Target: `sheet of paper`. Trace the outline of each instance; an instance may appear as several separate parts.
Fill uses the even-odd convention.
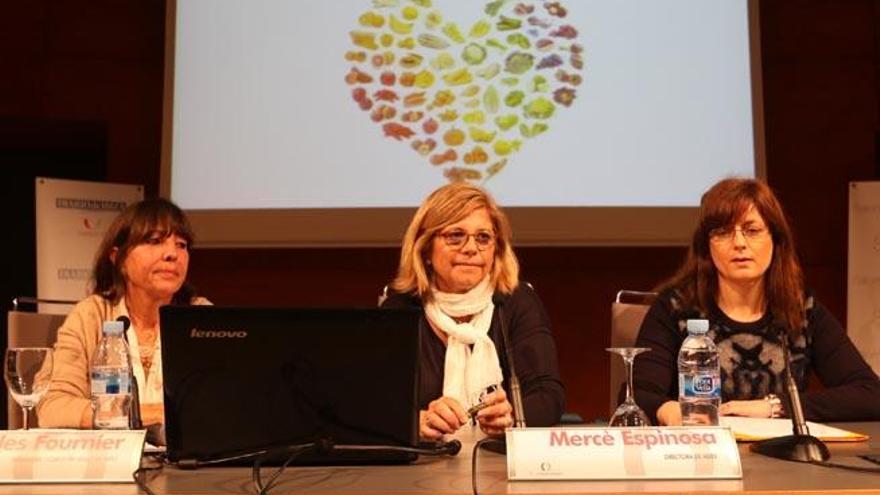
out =
[[[725,416],[721,418],[721,425],[730,427],[738,441],[754,441],[788,435],[792,435],[792,421],[787,418],[756,418]],[[807,422],[810,434],[826,441],[864,441],[868,439],[867,435],[813,422]]]

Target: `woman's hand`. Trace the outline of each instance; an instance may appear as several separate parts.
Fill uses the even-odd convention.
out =
[[[482,431],[491,436],[499,436],[503,434],[505,430],[513,425],[512,407],[506,396],[506,392],[499,386],[496,391],[484,397],[483,401],[489,405],[480,410],[476,416]]]
[[[84,408],[81,415],[80,424],[80,428],[85,429],[93,429],[93,425],[94,409],[90,404],[88,407]]]
[[[719,412],[721,415],[766,418],[772,417],[771,404],[768,400],[759,399],[757,400],[731,400],[720,405]]]
[[[680,406],[677,401],[668,401],[659,407],[656,414],[660,426],[682,426],[682,418]]]
[[[458,401],[450,397],[443,396],[435,400],[430,403],[427,410],[420,411],[420,438],[428,440],[433,440],[440,439],[443,434],[450,434],[455,432],[468,421],[468,416],[465,410]]]

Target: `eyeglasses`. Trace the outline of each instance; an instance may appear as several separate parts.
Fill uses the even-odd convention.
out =
[[[718,228],[714,229],[709,232],[709,237],[712,242],[716,244],[720,244],[728,242],[732,242],[735,238],[737,232],[741,233],[747,242],[759,242],[765,240],[768,230],[766,227],[754,226],[745,226],[747,227],[725,228]]]
[[[495,241],[495,234],[488,231],[481,231],[471,234],[461,230],[454,230],[449,232],[438,234],[444,241],[445,245],[454,248],[461,248],[466,245],[470,237],[473,237],[476,245],[479,250],[483,250],[487,249],[493,245]]]

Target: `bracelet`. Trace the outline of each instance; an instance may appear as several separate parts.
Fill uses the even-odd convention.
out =
[[[778,418],[782,416],[782,403],[780,398],[776,395],[771,393],[764,397],[767,402],[769,407],[769,411],[768,418]]]

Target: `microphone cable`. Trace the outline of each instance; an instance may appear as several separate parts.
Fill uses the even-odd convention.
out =
[[[445,442],[432,443],[424,447],[413,447],[390,445],[333,444],[331,440],[325,439],[313,443],[296,445],[266,451],[260,458],[255,461],[252,472],[252,479],[256,490],[259,495],[268,495],[271,489],[276,486],[279,478],[288,466],[299,456],[310,451],[316,451],[322,453],[327,453],[331,451],[344,452],[393,452],[408,453],[427,456],[452,456],[457,455],[461,448],[461,442],[455,439]],[[265,458],[284,452],[292,452],[287,460],[271,476],[264,486],[261,475],[261,464]]]
[[[261,457],[278,452],[284,449],[289,449],[296,446],[287,446],[282,448],[272,449],[261,449],[249,451],[240,454],[232,455],[226,457],[203,459],[181,459],[175,462],[168,462],[181,470],[194,470],[202,467],[223,464],[231,462],[249,459],[257,457]]]
[[[506,443],[503,439],[491,437],[486,437],[476,442],[473,448],[472,454],[471,465],[472,491],[474,495],[479,495],[477,480],[477,463],[478,453],[480,449],[487,445],[496,445],[500,448],[505,447]]]
[[[162,470],[166,459],[164,452],[158,452],[153,454],[146,454],[141,457],[138,468],[132,474],[133,479],[137,487],[142,491],[148,495],[156,495],[149,485],[147,477],[150,472],[158,472]],[[145,460],[152,460],[152,463],[145,463]]]
[[[866,466],[858,466],[827,461],[812,461],[808,464],[829,468],[834,468],[857,472],[880,474],[880,467]],[[858,456],[863,458],[865,456]]]
[[[261,459],[284,452],[294,451],[280,471],[281,471],[300,454],[307,450],[320,446],[329,445],[328,441],[320,440],[312,443],[299,444],[277,448],[267,449],[260,449],[223,457],[204,459],[181,459],[175,462],[168,461],[166,453],[162,452],[155,456],[147,455],[142,456],[141,463],[132,475],[137,487],[148,495],[155,495],[146,478],[149,472],[162,470],[165,464],[169,464],[183,470],[193,470],[206,466],[216,465],[257,457],[253,467],[257,472],[252,475],[256,481],[260,481],[259,470]],[[154,457],[155,465],[145,465],[143,460]],[[262,484],[258,484],[258,493],[263,493]],[[272,481],[278,476],[272,477]],[[333,447],[325,447],[328,449]]]
[[[415,447],[384,445],[367,445],[345,444],[333,446],[333,450],[339,451],[360,452],[390,452],[409,453],[427,456],[453,456],[457,455],[462,446],[459,440],[454,439],[447,442],[431,442],[422,447]]]
[[[304,453],[311,452],[327,453],[334,450],[341,452],[397,452],[428,456],[454,456],[458,454],[462,446],[460,441],[455,439],[447,442],[430,443],[424,446],[416,447],[389,445],[366,445],[348,444],[334,445],[330,439],[320,439],[314,442],[295,444],[277,448],[261,449],[223,457],[200,460],[196,459],[182,459],[175,462],[168,462],[164,452],[157,456],[157,464],[145,466],[143,462],[132,475],[137,487],[148,495],[155,495],[146,478],[149,472],[162,470],[166,462],[184,470],[194,470],[201,467],[221,464],[253,458],[257,458],[252,467],[252,480],[257,493],[261,495],[268,495],[269,491],[276,486],[279,478],[290,464]],[[264,484],[262,478],[262,463],[267,459],[285,453],[289,453],[288,458]]]
[[[323,452],[328,452],[333,449],[332,441],[322,439],[315,442],[302,444],[298,444],[280,448],[268,450],[254,462],[252,470],[252,480],[256,490],[259,495],[267,495],[272,488],[277,484],[278,479],[291,462],[304,453],[312,451]],[[286,460],[269,479],[267,483],[263,486],[261,475],[262,462],[267,458],[285,452],[290,454]]]

